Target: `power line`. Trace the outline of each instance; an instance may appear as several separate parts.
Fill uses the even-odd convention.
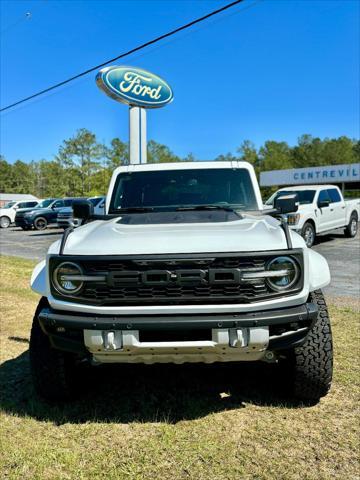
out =
[[[60,82],[38,92],[15,102],[0,109],[1,112],[8,110],[14,107],[37,97],[58,88],[105,66],[108,64],[125,57],[160,41],[188,28],[235,6],[244,1],[245,0],[236,0],[226,5],[192,21],[153,39],[117,56],[100,64],[90,68],[80,73]]]

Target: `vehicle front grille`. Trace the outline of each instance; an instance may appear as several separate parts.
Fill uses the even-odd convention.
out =
[[[234,280],[233,276],[239,272],[244,273],[264,271],[267,261],[284,252],[274,254],[234,254],[230,255],[216,254],[177,257],[161,255],[137,258],[131,257],[79,257],[65,256],[53,257],[50,261],[50,272],[54,270],[59,263],[66,261],[77,263],[82,268],[84,275],[98,277],[100,280],[86,281],[83,288],[77,296],[71,297],[71,301],[95,305],[117,306],[146,305],[237,304],[245,304],[285,295],[271,289],[264,278]],[[302,288],[302,274],[301,279],[288,294],[292,294]],[[302,257],[298,252],[295,256],[302,272]],[[65,299],[61,296],[52,285],[52,292],[55,297]]]
[[[18,226],[22,226],[26,224],[25,221],[25,213],[23,213],[17,212],[15,218],[15,225]]]

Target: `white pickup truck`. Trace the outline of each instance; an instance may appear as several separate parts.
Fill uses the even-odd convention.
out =
[[[289,230],[283,215],[297,210],[296,195],[283,196],[275,201],[275,210],[264,212],[259,188],[253,167],[248,163],[234,161],[131,165],[117,168],[113,174],[106,199],[106,215],[93,216],[93,205],[85,200],[73,204],[74,215],[86,223],[73,230],[67,229],[62,238],[50,246],[46,259],[35,267],[31,281],[32,289],[42,296],[34,317],[30,341],[30,358],[33,381],[37,391],[49,400],[69,399],[79,389],[82,365],[107,363],[157,363],[266,361],[286,364],[284,382],[296,397],[316,402],[329,391],[332,374],[332,342],[329,316],[321,289],[331,281],[327,262],[320,254],[308,248],[300,235]],[[240,375],[235,366],[234,376]]]
[[[355,237],[357,233],[359,216],[360,199],[348,200],[344,200],[343,196],[339,188],[333,185],[309,185],[305,186],[295,186],[280,189],[267,200],[265,207],[271,208],[274,204],[274,201],[284,195],[293,194],[297,194],[299,203],[298,209],[296,213],[292,213],[287,216],[289,227],[302,235],[308,247],[312,246],[317,235],[336,229],[344,229],[344,232],[347,237]]]

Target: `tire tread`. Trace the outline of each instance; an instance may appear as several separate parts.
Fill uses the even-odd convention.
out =
[[[333,349],[331,327],[325,299],[321,290],[316,290],[310,294],[310,301],[316,304],[318,308],[318,317],[313,327],[309,333],[303,345],[294,349],[294,366],[295,370],[294,387],[294,392],[297,397],[310,400],[318,400],[327,394],[331,386],[333,365]]]
[[[40,310],[44,305],[46,299],[42,299],[34,316],[30,339],[30,365],[33,382],[36,392],[45,399],[52,401],[61,401],[68,400],[74,396],[75,392],[75,385],[76,369],[74,361],[74,356],[69,353],[54,349],[51,345],[48,336],[43,332],[38,319],[38,314]]]

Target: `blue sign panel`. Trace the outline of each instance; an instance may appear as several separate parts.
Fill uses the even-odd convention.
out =
[[[100,89],[113,99],[132,106],[137,106],[145,108],[160,108],[173,100],[173,93],[171,87],[161,78],[145,70],[137,68],[124,66],[111,66],[100,70],[96,77],[96,82]]]

